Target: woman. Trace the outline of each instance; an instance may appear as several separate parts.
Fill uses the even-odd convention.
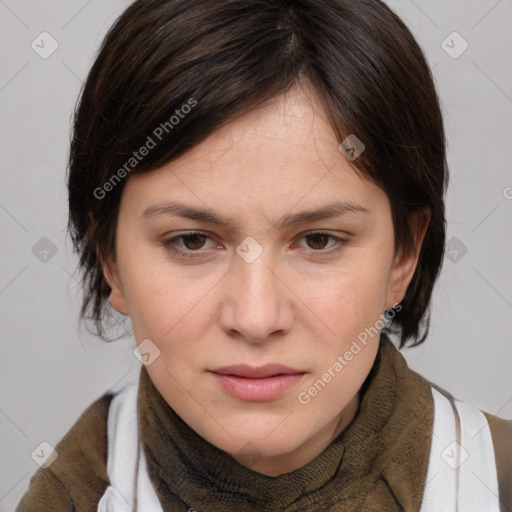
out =
[[[106,394],[91,405],[56,447],[57,457],[34,476],[17,512],[37,510],[302,511],[499,511],[511,508],[512,425],[453,397],[407,367],[391,338],[401,347],[422,343],[427,335],[431,294],[441,266],[445,241],[444,195],[448,181],[443,123],[433,79],[421,49],[399,18],[379,0],[217,1],[137,0],[121,16],[108,33],[85,84],[75,116],[69,168],[69,227],[84,273],[83,318],[91,318],[103,340],[109,306],[131,319],[142,367],[139,382],[114,395]]]

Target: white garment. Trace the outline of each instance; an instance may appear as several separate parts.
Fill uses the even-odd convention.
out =
[[[162,508],[147,471],[145,457],[139,440],[137,420],[137,404],[138,384],[134,383],[127,386],[112,399],[109,409],[107,425],[108,441],[108,451],[107,468],[110,484],[98,504],[98,512],[163,512]]]
[[[451,401],[438,391],[432,387],[434,402],[434,426],[430,456],[423,501],[420,512],[500,512],[497,474],[493,443],[487,419],[479,409],[468,403],[455,399],[452,406]]]
[[[499,512],[498,485],[493,444],[487,420],[481,411],[474,406],[456,399],[453,407],[448,399],[432,387],[434,402],[434,426],[430,456],[423,502],[420,512]],[[139,441],[137,422],[137,404],[138,384],[130,384],[113,398],[109,409],[108,420],[108,449],[107,472],[111,483],[98,503],[98,512],[164,512],[149,477],[143,451]]]

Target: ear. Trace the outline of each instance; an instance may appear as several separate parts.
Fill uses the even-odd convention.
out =
[[[410,221],[413,240],[413,248],[406,253],[397,254],[394,261],[390,274],[388,284],[388,291],[386,299],[386,309],[390,309],[402,301],[415,271],[418,261],[422,245],[431,217],[431,213],[429,208],[425,208],[412,214]]]
[[[109,300],[112,307],[121,313],[127,315],[128,311],[121,281],[118,267],[116,262],[112,260],[102,262],[102,268],[104,277],[111,289]]]

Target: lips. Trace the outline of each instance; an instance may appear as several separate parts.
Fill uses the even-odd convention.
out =
[[[234,398],[245,401],[261,402],[274,400],[278,398],[300,381],[305,372],[282,365],[278,364],[268,364],[264,366],[258,367],[247,365],[233,365],[215,369],[211,373],[215,380],[224,391]]]
[[[235,376],[255,379],[271,377],[280,375],[302,374],[305,372],[278,364],[268,364],[260,367],[255,367],[247,365],[233,365],[215,369],[213,372],[224,375],[231,375]]]

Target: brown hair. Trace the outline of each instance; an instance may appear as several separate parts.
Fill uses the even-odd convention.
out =
[[[103,323],[110,289],[102,273],[101,262],[115,257],[115,232],[121,192],[128,176],[160,167],[186,152],[227,123],[283,93],[299,82],[309,83],[315,91],[340,142],[352,133],[365,143],[366,149],[354,163],[356,170],[383,189],[390,199],[395,233],[395,251],[409,251],[414,243],[410,223],[413,213],[428,206],[431,216],[417,267],[398,314],[394,315],[385,331],[400,335],[400,346],[422,343],[428,334],[431,293],[441,267],[445,244],[445,218],[444,199],[448,178],[443,120],[432,75],[421,48],[398,16],[379,0],[136,0],[124,11],[107,33],[77,101],[69,159],[69,231],[83,271],[84,298],[80,317],[94,321],[95,333],[105,340]],[[134,152],[155,138],[157,127],[161,139],[142,159],[134,160]],[[173,114],[179,122],[169,122]]]

